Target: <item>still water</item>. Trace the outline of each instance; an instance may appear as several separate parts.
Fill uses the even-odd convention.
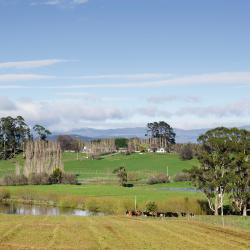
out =
[[[89,216],[103,215],[100,213],[93,213],[85,210],[66,208],[53,207],[38,205],[30,205],[18,203],[0,203],[0,213],[7,214],[28,215],[35,215],[33,216],[41,215],[56,216],[63,215],[80,216],[84,217]]]

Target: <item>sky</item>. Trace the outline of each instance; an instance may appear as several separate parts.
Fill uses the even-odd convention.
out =
[[[164,120],[174,127],[185,129],[210,128],[218,126],[237,126],[250,125],[250,0],[65,0],[0,0],[0,117],[22,115],[31,126],[37,123],[44,125],[53,131],[67,131],[84,127],[99,128],[113,128],[145,126],[148,122]]]

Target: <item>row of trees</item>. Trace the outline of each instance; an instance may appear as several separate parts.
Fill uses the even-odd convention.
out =
[[[223,216],[223,207],[226,194],[231,199],[233,207],[239,212],[246,216],[250,200],[249,188],[250,182],[250,132],[242,129],[233,128],[231,129],[221,127],[209,131],[197,139],[200,145],[200,149],[198,152],[198,159],[200,163],[200,167],[194,167],[188,171],[190,173],[192,181],[196,187],[202,190],[206,196],[211,210],[212,210],[216,216],[220,212]]]
[[[35,125],[33,128],[33,132],[26,123],[23,117],[22,116],[18,116],[15,118],[8,116],[9,117],[4,117],[0,119],[0,159],[8,159],[13,157],[17,154],[23,151],[24,151],[24,145],[26,141],[34,139],[32,138],[34,137],[38,137],[42,140],[46,140],[48,135],[50,134],[50,131],[46,129],[43,126],[39,125]]]

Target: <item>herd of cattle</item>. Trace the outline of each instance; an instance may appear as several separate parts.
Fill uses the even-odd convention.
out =
[[[181,213],[173,212],[148,212],[144,211],[144,212],[137,210],[127,210],[126,213],[127,216],[137,216],[154,217],[184,217],[188,216],[193,217],[194,215],[193,213],[179,212]]]

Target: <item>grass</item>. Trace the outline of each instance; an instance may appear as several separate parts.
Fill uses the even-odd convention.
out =
[[[198,201],[204,199],[203,193],[172,191],[163,189],[169,187],[190,187],[190,183],[176,183],[174,184],[170,183],[168,184],[160,184],[151,186],[149,185],[140,185],[133,188],[126,188],[115,185],[66,185],[24,186],[16,186],[2,187],[0,191],[4,192],[9,191],[12,199],[24,200],[28,201],[33,200],[45,201],[52,202],[52,201],[61,206],[78,207],[89,209],[89,204],[95,204],[101,212],[102,211],[118,214],[124,214],[125,210],[134,208],[134,201],[136,196],[138,210],[139,209],[144,210],[147,201],[153,201],[157,202],[159,209],[170,211],[184,211],[188,210],[197,214],[202,213]]]
[[[195,159],[188,161],[183,161],[175,154],[155,154],[151,153],[139,154],[124,155],[120,154],[110,155],[104,157],[99,160],[92,160],[81,157],[82,160],[76,160],[76,154],[72,153],[64,153],[64,160],[65,170],[73,173],[78,174],[80,179],[83,180],[99,177],[100,179],[112,175],[112,171],[116,168],[120,166],[124,166],[129,174],[135,174],[139,178],[146,178],[150,175],[161,172],[166,174],[168,170],[169,176],[174,176],[175,174],[180,172],[184,169],[189,169],[193,166],[198,164],[198,161]]]
[[[102,249],[110,250],[115,249],[141,249],[150,250],[154,249],[161,250],[173,250],[177,249],[182,250],[193,250],[197,249],[202,250],[226,250],[249,249],[250,245],[250,238],[249,233],[239,229],[225,228],[193,221],[181,220],[165,220],[121,217],[92,217],[80,218],[67,216],[49,217],[16,216],[0,215],[0,249],[13,249],[17,250],[24,249],[28,250],[35,249],[51,250],[60,249],[74,250],[81,249],[89,249],[93,250]]]
[[[105,156],[98,160],[87,159],[85,154],[79,154],[79,160],[77,160],[77,154],[68,152],[63,154],[63,159],[65,167],[65,171],[77,174],[80,181],[105,182],[108,180],[116,181],[116,178],[112,171],[119,166],[125,166],[129,176],[129,178],[137,180],[146,180],[148,177],[157,173],[169,173],[170,176],[174,176],[175,174],[180,172],[184,169],[189,169],[193,166],[198,164],[198,160],[194,159],[189,161],[183,161],[175,154],[152,154],[154,153],[138,154],[139,153],[128,155],[128,156],[120,154],[109,155]],[[21,155],[14,159],[8,160],[6,161],[0,160],[0,178],[8,174],[15,172],[15,162],[17,161],[22,165],[24,161]]]

